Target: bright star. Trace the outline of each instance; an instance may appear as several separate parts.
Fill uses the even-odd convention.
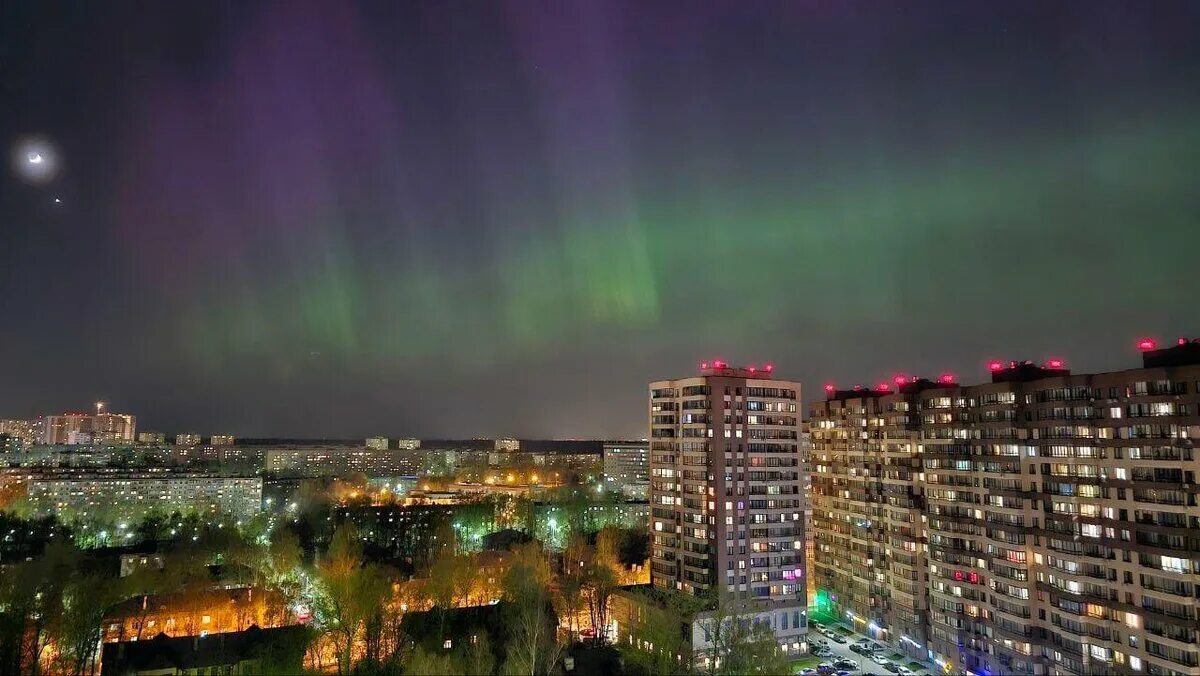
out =
[[[57,154],[53,145],[47,139],[34,137],[27,137],[19,140],[13,149],[12,160],[12,166],[16,173],[27,181],[34,183],[44,183],[53,179],[58,171]]]

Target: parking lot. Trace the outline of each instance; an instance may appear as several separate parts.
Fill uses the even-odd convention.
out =
[[[896,655],[894,651],[859,634],[847,635],[833,628],[827,628],[827,633],[821,632],[817,626],[810,625],[809,640],[814,647],[820,645],[818,658],[822,664],[834,665],[840,660],[848,660],[856,663],[857,669],[840,669],[835,666],[824,671],[829,674],[836,674],[841,671],[845,671],[856,676],[903,676],[915,674],[922,676],[930,676],[928,669],[914,669],[915,663],[910,659],[890,659]],[[894,665],[894,671],[886,668],[877,662],[868,654],[864,655],[851,650],[852,646],[863,641],[869,641],[868,645],[876,647],[876,653]],[[815,670],[805,675],[815,676],[819,672],[815,671],[816,667],[808,667]],[[846,642],[840,644],[834,636],[839,637]]]

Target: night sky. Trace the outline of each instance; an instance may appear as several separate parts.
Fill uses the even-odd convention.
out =
[[[1200,334],[1200,3],[995,2],[893,3],[799,2],[302,2],[5,2],[0,9],[0,135],[6,154],[0,197],[0,418],[86,408],[97,398],[139,416],[139,428],[248,436],[642,437],[648,380],[692,374],[703,358],[775,365],[818,397],[822,381],[875,382],[898,371],[982,380],[987,360],[1062,357],[1076,370],[1112,370],[1137,365],[1136,337]],[[29,148],[37,148],[39,177],[31,174]]]

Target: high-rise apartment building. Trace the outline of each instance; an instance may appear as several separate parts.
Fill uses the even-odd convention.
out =
[[[700,376],[650,383],[649,398],[652,566],[651,577],[653,585],[699,595],[716,592],[730,598],[756,602],[762,620],[770,623],[781,645],[792,651],[800,649],[807,627],[802,491],[804,470],[799,449],[799,383],[774,379],[771,366],[733,368],[720,361],[702,364]]]
[[[193,446],[201,444],[201,436],[198,434],[186,433],[176,434],[174,442],[176,446]]]
[[[1164,349],[1142,340],[1143,368],[1096,374],[1072,374],[1061,361],[991,363],[991,382],[976,385],[908,380],[896,390],[827,391],[827,399],[812,405],[818,596],[853,622],[860,616],[880,639],[899,647],[905,637],[920,644],[919,633],[904,623],[908,595],[898,587],[923,584],[927,609],[925,653],[949,670],[997,674],[1103,674],[1200,675],[1198,639],[1200,594],[1200,514],[1194,441],[1200,434],[1200,342],[1184,341]],[[915,507],[924,525],[916,541],[916,572],[925,568],[926,581],[896,561],[908,553],[908,540],[897,534],[896,505],[907,502]],[[882,596],[872,600],[865,591],[878,582]]]
[[[97,404],[97,413],[68,413],[46,416],[43,420],[41,441],[45,444],[133,443],[135,437],[136,419],[134,415],[104,412],[101,404]]]
[[[372,450],[387,450],[389,446],[389,441],[387,437],[370,437],[365,440],[365,448]]]
[[[237,439],[232,435],[212,435],[210,438],[210,445],[215,446],[231,446],[235,444]]]
[[[891,644],[905,653],[920,658],[926,657],[928,613],[922,484],[919,480],[919,418],[916,414],[916,395],[927,389],[953,386],[951,376],[936,381],[898,377],[895,390],[886,382],[873,389],[859,388],[842,391],[826,387],[827,400],[811,404],[809,425],[812,447],[809,459],[814,536],[811,584],[815,587],[814,604],[819,613],[835,610],[860,631]]]

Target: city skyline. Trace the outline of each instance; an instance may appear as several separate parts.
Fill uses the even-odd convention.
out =
[[[208,430],[245,437],[355,437],[394,430],[420,437],[483,436],[641,438],[645,423],[641,396],[646,380],[690,372],[706,356],[745,364],[772,358],[781,372],[811,388],[830,380],[873,381],[892,373],[981,375],[981,359],[1062,357],[1082,372],[1118,370],[1138,334],[1186,335],[1195,329],[1187,312],[1200,284],[1187,270],[1200,239],[1193,177],[1200,173],[1200,17],[1193,3],[1129,3],[874,6],[839,3],[663,3],[501,3],[471,9],[431,3],[14,5],[0,28],[0,59],[6,64],[0,127],[7,162],[0,184],[0,299],[5,307],[3,417],[25,418],[102,399],[135,413],[149,430]]]
[[[1200,342],[1200,338],[1181,336],[1169,338],[1141,334],[1126,342],[1123,362],[1114,364],[1112,368],[1090,370],[1057,352],[1034,360],[1005,349],[977,361],[973,370],[960,372],[946,369],[923,372],[895,368],[878,372],[856,381],[839,381],[832,375],[819,383],[809,383],[814,392],[819,386],[826,393],[843,390],[887,392],[910,381],[925,380],[970,384],[983,383],[1002,367],[1028,365],[1055,368],[1068,368],[1079,372],[1116,373],[1136,369],[1136,356],[1150,351]],[[195,425],[184,424],[176,431],[166,431],[160,426],[151,425],[139,428],[139,432],[163,434],[169,439],[176,435],[200,438],[231,436],[239,441],[328,441],[337,442],[357,440],[368,442],[382,430],[358,430],[358,434],[308,436],[289,434],[284,430],[274,434],[246,435],[225,430],[198,434]],[[560,436],[538,435],[519,435],[501,431],[489,434],[415,435],[389,430],[383,439],[404,438],[441,441],[512,439],[539,441],[620,441],[645,440],[646,420],[632,426],[643,434],[596,436],[569,434]],[[755,364],[740,364],[718,359],[705,359],[692,364],[692,373],[699,374],[721,363],[724,367],[758,369],[768,377],[779,370],[773,361],[760,361]],[[24,418],[0,412],[0,421],[31,424],[63,416],[93,416],[77,409],[66,409],[57,412],[45,411]],[[642,399],[645,394],[645,382],[641,389],[623,394],[623,398]],[[97,415],[109,402],[95,401]],[[120,414],[137,416],[136,412]]]

